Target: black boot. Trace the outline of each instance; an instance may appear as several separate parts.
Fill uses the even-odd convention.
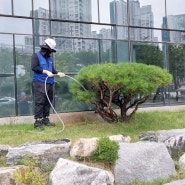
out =
[[[47,118],[43,118],[42,121],[42,123],[46,126],[55,126],[55,124],[50,122],[49,119],[50,118],[45,117]]]
[[[42,124],[42,119],[40,118],[41,119],[36,119],[34,124],[34,128],[38,129],[39,130],[44,130],[43,123]]]

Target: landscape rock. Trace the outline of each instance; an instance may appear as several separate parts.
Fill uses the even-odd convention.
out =
[[[9,165],[23,164],[24,160],[27,155],[31,156],[34,160],[38,161],[40,164],[41,169],[44,170],[51,169],[56,163],[59,158],[62,157],[64,158],[69,156],[69,147],[71,142],[63,142],[60,144],[48,144],[43,142],[40,142],[36,143],[30,143],[16,147],[13,147],[9,149],[7,154],[6,157],[6,164]]]
[[[156,133],[153,131],[147,131],[149,132],[144,132],[139,135],[139,140],[142,141],[148,141],[153,142],[151,141],[157,142],[158,140]]]
[[[165,144],[169,152],[169,153],[173,159],[181,157],[178,155],[183,155],[181,154],[185,152],[185,135],[176,135],[178,136],[173,136],[165,140],[164,139],[164,144]]]
[[[158,140],[158,142],[163,142],[172,137],[174,137],[178,135],[185,135],[185,129],[172,129],[170,130],[160,130],[156,132]]]
[[[111,135],[113,136],[109,136],[109,139],[113,141],[115,141],[119,143],[119,142],[123,142],[130,143],[131,141],[131,140],[130,136],[124,135]]]
[[[170,177],[171,175],[175,175],[176,174],[174,162],[169,154],[165,144],[161,143],[151,142],[144,141],[146,142],[128,143],[120,143],[119,156],[118,160],[116,162],[114,169],[115,180],[116,184],[121,185],[126,185],[132,183],[133,181],[146,182],[152,182],[158,179],[166,179]]]
[[[181,180],[179,180],[168,183],[164,184],[165,185],[185,185],[185,179]]]
[[[0,157],[3,156],[7,154],[10,147],[9,145],[0,145]]]
[[[83,159],[84,157],[88,157],[92,156],[92,155],[95,150],[97,146],[97,142],[98,138],[91,138],[87,139],[85,138],[80,138],[80,139],[71,145],[70,152],[70,157],[72,157],[74,159]]]
[[[0,168],[0,185],[17,185],[16,181],[14,180],[13,175],[16,171],[17,170],[23,167],[22,165],[18,166],[8,167]]]
[[[53,170],[50,174],[50,184],[55,185],[113,185],[114,183],[114,178],[111,172],[97,168],[88,166],[72,161],[60,158],[57,163]]]

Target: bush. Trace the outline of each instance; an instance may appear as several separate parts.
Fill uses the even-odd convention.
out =
[[[153,92],[159,87],[163,87],[171,83],[172,77],[167,71],[159,67],[155,66],[138,63],[121,63],[117,64],[108,63],[104,64],[96,64],[92,65],[82,68],[79,72],[75,77],[86,89],[85,91],[80,85],[73,81],[71,81],[70,86],[70,91],[74,96],[75,100],[89,102],[96,106],[96,111],[105,121],[110,122],[128,122],[135,113],[140,105],[146,101],[152,92]],[[115,106],[120,109],[120,118],[114,110]]]
[[[92,157],[94,161],[100,161],[111,164],[111,165],[115,164],[115,163],[119,156],[118,155],[119,145],[116,141],[112,141],[108,138],[104,137],[106,138],[100,138],[98,141],[96,150],[94,152]]]
[[[41,170],[37,167],[36,166],[36,162],[30,159],[30,156],[26,156],[24,161],[24,165],[27,167],[22,167],[15,172],[14,174],[14,178],[18,185],[44,185],[46,184],[46,180],[42,174]]]

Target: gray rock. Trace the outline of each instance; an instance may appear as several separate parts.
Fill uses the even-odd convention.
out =
[[[120,143],[119,155],[119,159],[118,159],[114,168],[115,182],[119,185],[126,185],[131,183],[136,180],[136,181],[143,182],[152,182],[158,179],[166,179],[168,178],[176,173],[174,163],[168,152],[166,146],[162,143],[150,142],[144,141],[146,142],[130,143]]]
[[[16,181],[14,180],[13,175],[16,171],[17,170],[21,168],[22,167],[24,166],[14,166],[12,167],[8,167],[0,168],[0,185],[17,185]]]
[[[141,141],[153,141],[157,142],[158,140],[156,133],[153,131],[147,131],[149,132],[144,132],[139,135],[140,142]]]
[[[0,145],[0,157],[3,156],[7,154],[10,147],[9,145]]]
[[[179,158],[181,154],[185,152],[185,135],[176,135],[178,136],[174,136],[167,139],[163,141],[167,148],[169,152],[169,153],[173,159]]]
[[[168,183],[164,184],[165,185],[185,185],[185,179],[181,180],[179,180]]]
[[[60,158],[57,163],[53,170],[50,174],[50,184],[53,185],[113,185],[114,183],[114,178],[112,174],[112,173],[109,172],[104,170],[92,167],[87,166],[76,162]]]
[[[60,144],[56,144],[38,143],[32,143],[16,147],[10,148],[6,156],[6,164],[8,165],[12,165],[23,164],[26,155],[28,155],[39,162],[42,170],[47,170],[54,166],[59,158],[62,157],[64,158],[69,156],[69,152],[70,142]]]
[[[172,137],[174,137],[178,135],[185,135],[185,129],[174,129],[170,130],[161,130],[156,132],[158,138],[158,142],[163,142],[168,139]]]

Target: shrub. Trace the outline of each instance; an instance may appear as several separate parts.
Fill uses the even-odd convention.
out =
[[[74,96],[75,100],[89,102],[96,106],[96,111],[102,118],[108,122],[129,121],[135,113],[140,105],[146,101],[152,92],[153,92],[159,87],[163,87],[169,84],[172,80],[172,76],[165,70],[159,67],[155,66],[138,63],[121,63],[117,64],[107,63],[105,64],[96,64],[92,65],[82,68],[79,72],[75,77],[86,89],[85,91],[79,84],[74,81],[71,81],[70,86],[70,91]],[[114,110],[115,106],[120,109],[120,118]]]
[[[35,162],[32,160],[31,160],[29,155],[27,155],[24,160],[24,165],[27,167],[22,167],[15,172],[14,174],[14,178],[18,185],[44,185],[46,184],[46,180],[43,175],[41,171],[37,166],[36,168],[36,162]]]
[[[112,141],[108,138],[104,137],[106,138],[101,138],[98,140],[97,147],[93,154],[92,159],[95,161],[100,161],[111,164],[111,165],[115,164],[115,163],[119,156],[118,155],[119,145],[116,141]]]

